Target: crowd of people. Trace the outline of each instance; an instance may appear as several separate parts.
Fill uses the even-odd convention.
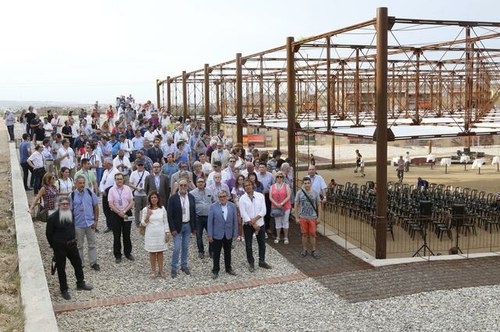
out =
[[[256,238],[258,249],[258,267],[272,269],[266,261],[266,238],[274,239],[274,243],[289,244],[289,231],[290,219],[300,222],[303,246],[302,256],[320,257],[316,249],[316,229],[319,222],[320,202],[326,198],[326,183],[311,163],[301,188],[293,188],[294,169],[290,160],[282,159],[280,150],[259,150],[250,142],[245,148],[241,142],[233,142],[222,129],[211,135],[198,121],[187,118],[175,118],[166,112],[157,111],[152,103],[139,104],[131,97],[118,97],[115,105],[102,112],[97,102],[88,114],[84,109],[77,115],[70,112],[65,119],[50,111],[43,117],[31,107],[17,120],[23,123],[24,131],[19,149],[25,190],[34,190],[35,196],[30,208],[37,218],[47,222],[47,239],[53,249],[63,298],[70,298],[66,281],[65,264],[67,257],[75,268],[79,289],[92,289],[83,280],[84,243],[86,238],[89,266],[97,272],[101,269],[97,262],[95,232],[113,232],[113,253],[117,264],[122,263],[122,256],[134,262],[131,234],[132,228],[140,228],[144,237],[144,249],[149,253],[152,277],[164,277],[164,256],[168,241],[174,241],[169,275],[176,279],[179,269],[189,276],[188,253],[191,234],[195,235],[199,259],[204,259],[207,253],[213,261],[212,277],[217,279],[220,269],[220,256],[223,249],[226,274],[236,275],[231,264],[232,241],[245,241],[248,270],[254,273],[256,264],[253,254],[252,241]],[[101,200],[106,226],[99,228],[99,196]]]

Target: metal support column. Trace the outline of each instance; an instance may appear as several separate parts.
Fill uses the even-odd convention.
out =
[[[386,259],[387,246],[387,199],[385,194],[387,191],[387,92],[387,74],[388,40],[388,10],[384,7],[379,7],[377,11],[376,29],[377,33],[376,74],[375,89],[376,95],[375,112],[377,116],[376,141],[376,153],[377,159],[376,176],[377,190],[378,194],[376,198],[377,213],[376,218],[376,242],[375,253],[377,259]]]
[[[210,83],[209,79],[210,79],[209,75],[211,70],[208,64],[205,64],[204,67],[204,110],[205,126],[205,130],[209,135],[210,133]]]
[[[182,86],[183,100],[182,98],[183,104],[183,120],[185,120],[188,116],[188,100],[187,81],[188,75],[185,70],[182,73]]]
[[[170,76],[168,76],[166,81],[167,82],[163,83],[167,85],[167,92],[166,105],[166,109],[167,113],[171,114],[171,81]]]
[[[236,53],[236,83],[235,81],[236,88],[236,122],[237,120],[236,129],[237,143],[243,143],[243,116],[242,97],[243,99],[242,92],[242,57],[241,53]]]
[[[160,89],[160,80],[157,79],[156,82],[156,89],[157,105],[157,109],[160,110],[161,106]]]
[[[359,61],[359,57],[360,49],[356,47],[356,54],[355,75],[354,81],[355,85],[355,126],[360,126],[360,110],[361,112],[360,105],[361,107],[360,100],[360,81],[359,74],[360,70]]]
[[[287,37],[286,43],[287,57],[287,115],[288,123],[287,134],[288,156],[292,161],[295,172],[297,172],[298,166],[299,166],[297,161],[296,154],[295,133],[296,135],[295,120],[296,107],[295,100],[295,90],[296,86],[295,77],[296,76],[295,69],[295,62],[294,37]],[[297,176],[294,176],[294,188],[296,188],[297,180]]]
[[[331,109],[333,104],[332,103],[332,96],[331,67],[331,63],[330,59],[331,55],[331,41],[330,37],[327,37],[326,42],[326,88],[327,94],[326,98],[327,120],[327,132],[331,132]]]

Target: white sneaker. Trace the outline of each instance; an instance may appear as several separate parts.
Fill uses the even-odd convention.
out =
[[[278,238],[274,240],[274,243],[277,244],[279,243],[279,239]]]
[[[284,244],[289,244],[289,242],[288,238],[285,238],[284,240]]]

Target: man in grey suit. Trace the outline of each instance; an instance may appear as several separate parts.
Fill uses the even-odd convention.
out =
[[[232,241],[237,238],[238,234],[237,214],[235,204],[228,202],[228,196],[226,192],[222,191],[218,193],[219,203],[212,204],[209,209],[207,225],[207,231],[209,242],[213,244],[213,267],[212,271],[214,279],[218,278],[220,267],[220,259],[221,249],[224,248],[224,260],[226,273],[230,275],[236,275],[231,266],[231,257]]]
[[[170,196],[170,183],[169,179],[167,175],[161,174],[161,166],[158,162],[154,162],[152,168],[152,174],[148,175],[145,180],[144,191],[148,196],[150,192],[154,191],[158,193],[161,201],[162,206],[166,207],[168,200]]]

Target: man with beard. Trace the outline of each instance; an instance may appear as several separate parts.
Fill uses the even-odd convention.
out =
[[[46,232],[46,236],[49,243],[54,252],[61,294],[66,301],[71,299],[68,289],[66,273],[66,258],[69,259],[74,269],[77,282],[77,290],[92,290],[91,286],[86,284],[84,280],[84,274],[82,266],[82,262],[77,247],[77,242],[75,236],[75,227],[71,210],[70,209],[70,201],[68,197],[63,196],[59,198],[59,209],[48,217]]]

